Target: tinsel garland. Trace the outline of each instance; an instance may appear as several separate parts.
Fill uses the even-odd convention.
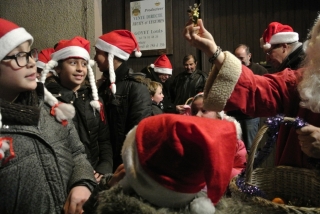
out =
[[[276,115],[278,116],[267,118],[265,122],[265,123],[268,127],[267,134],[267,140],[263,148],[259,151],[254,160],[253,169],[257,168],[269,155],[271,152],[276,142],[279,131],[279,127],[281,124],[290,125],[297,129],[306,125],[308,124],[298,117],[293,121],[285,121],[283,115]],[[237,177],[236,183],[240,191],[248,195],[261,197],[265,198],[266,196],[264,192],[257,187],[246,183],[245,180],[245,173],[244,169],[238,178]]]
[[[284,119],[284,115],[276,115],[278,116],[267,118],[265,122],[265,123],[268,127],[267,133],[267,140],[265,144],[262,149],[258,152],[254,160],[253,169],[254,169],[261,165],[265,159],[269,156],[276,142],[278,136],[279,130],[280,125],[283,124],[292,126],[297,129],[301,128],[306,125],[308,124],[298,117],[293,121],[285,121]]]

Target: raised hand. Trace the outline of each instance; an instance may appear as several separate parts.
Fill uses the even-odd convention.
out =
[[[218,49],[218,48],[211,33],[206,30],[203,24],[202,19],[198,19],[197,25],[193,24],[192,20],[189,20],[184,29],[184,30],[183,34],[186,40],[193,46],[199,49],[203,52],[209,57],[212,57]],[[224,55],[222,52],[214,63],[215,63],[216,66],[221,67],[222,64],[224,60]]]

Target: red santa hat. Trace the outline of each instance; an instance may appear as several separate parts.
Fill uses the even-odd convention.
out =
[[[154,71],[158,73],[167,74],[172,75],[172,66],[170,61],[168,57],[164,54],[160,56],[159,56],[154,63],[154,64],[149,65],[153,68],[154,68]]]
[[[90,59],[90,54],[89,56],[90,48],[90,42],[84,38],[79,36],[77,36],[69,40],[60,40],[56,46],[53,53],[51,55],[51,59],[44,67],[43,71],[41,75],[41,82],[44,83],[48,72],[57,66],[59,60],[64,60],[70,58],[80,58],[86,60],[88,63],[87,67],[88,69],[88,77],[92,91],[93,100],[90,102],[91,106],[99,112],[102,113],[101,104],[99,100],[98,93],[93,72],[92,67],[94,65],[94,61]]]
[[[99,37],[97,41],[96,42],[95,47],[103,51],[108,53],[109,71],[109,75],[111,86],[112,93],[115,94],[116,92],[116,88],[115,81],[116,81],[114,69],[113,64],[113,60],[114,56],[115,56],[126,61],[129,59],[130,55],[134,50],[135,52],[135,56],[137,57],[141,57],[142,53],[141,54],[140,49],[137,41],[136,38],[133,33],[127,30],[114,30]]]
[[[0,18],[0,61],[9,53],[15,48],[21,44],[26,41],[29,41],[30,45],[31,46],[33,42],[33,38],[24,28],[20,27],[14,23],[4,19]]]
[[[36,63],[37,67],[41,69],[44,69],[45,65],[51,60],[51,55],[55,50],[52,48],[47,48],[42,50],[41,50],[38,55],[38,61]],[[53,73],[56,76],[57,75],[54,69],[51,69],[49,72]]]
[[[223,120],[216,120],[205,118],[193,117],[191,121],[189,116],[169,114],[163,114],[143,119],[136,127],[129,132],[122,149],[122,156],[126,172],[126,176],[121,183],[124,188],[133,188],[137,194],[156,206],[172,208],[185,207],[190,203],[192,213],[214,213],[214,206],[224,194],[229,183],[233,164],[236,147],[237,142],[236,131],[234,123]],[[207,186],[208,194],[208,198],[199,198],[194,201],[195,195],[205,186]]]
[[[266,28],[263,34],[261,39],[260,37],[260,44],[261,48],[266,49],[264,50],[270,49],[272,44],[290,43],[297,42],[299,39],[299,34],[295,32],[293,32],[293,29],[288,25],[284,25],[278,22],[273,22],[269,24],[267,30]]]

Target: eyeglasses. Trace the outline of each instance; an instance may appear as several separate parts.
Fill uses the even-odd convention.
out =
[[[277,45],[273,47],[267,52],[266,51],[266,55],[270,56],[273,50],[278,48],[282,46],[281,45]]]
[[[38,59],[38,51],[35,47],[34,49],[31,49],[30,52],[20,52],[16,54],[11,56],[7,56],[3,58],[3,60],[14,59],[19,67],[23,67],[27,65],[29,62],[29,57],[33,58],[36,62]]]

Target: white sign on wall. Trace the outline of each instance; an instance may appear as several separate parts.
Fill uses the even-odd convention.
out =
[[[166,49],[167,46],[166,41],[166,15],[165,0],[146,0],[140,1],[130,2],[131,22],[131,32],[135,35],[140,47],[140,50],[149,50]]]

